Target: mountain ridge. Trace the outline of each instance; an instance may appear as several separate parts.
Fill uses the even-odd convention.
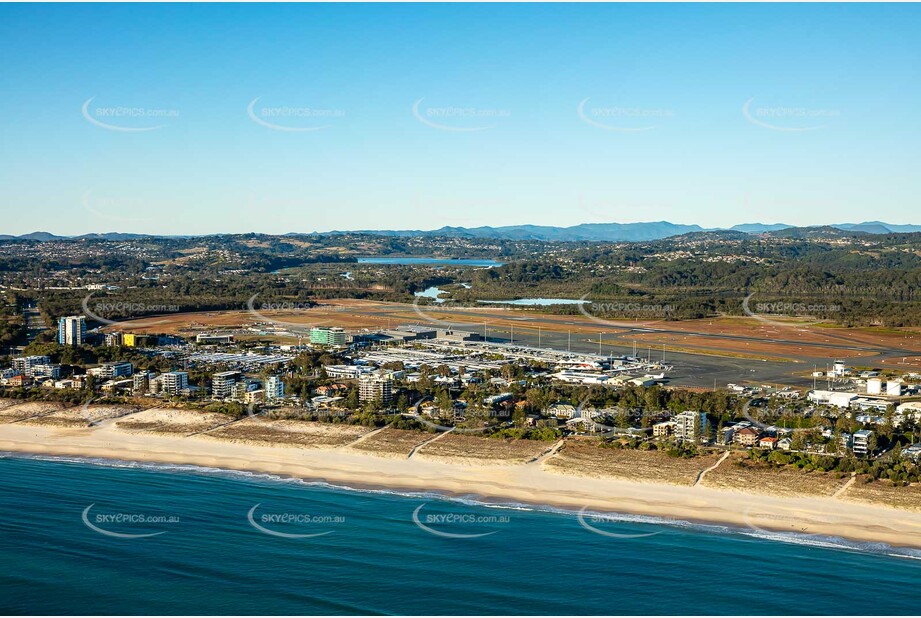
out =
[[[294,232],[278,236],[293,236],[363,234],[394,237],[439,237],[508,240],[519,240],[569,242],[640,242],[657,240],[697,232],[736,231],[754,235],[781,232],[785,230],[809,230],[836,229],[842,231],[875,235],[884,234],[921,232],[921,225],[907,224],[891,224],[878,221],[832,224],[821,226],[797,226],[780,223],[769,224],[759,223],[738,224],[725,228],[705,228],[695,224],[677,224],[666,221],[623,223],[585,223],[566,227],[537,225],[483,226],[470,228],[446,226],[432,230],[336,230],[325,232],[300,233]],[[31,240],[40,242],[74,240],[131,240],[143,238],[181,238],[219,236],[227,234],[173,235],[142,234],[117,232],[95,233],[73,236],[61,236],[46,232],[39,231],[21,235],[0,235],[0,241]]]

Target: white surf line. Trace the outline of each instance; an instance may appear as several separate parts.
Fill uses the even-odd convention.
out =
[[[336,447],[341,449],[348,448],[360,443],[369,438],[376,435],[389,428],[391,426],[388,424],[380,428],[371,431],[361,436],[355,440],[344,445]]]
[[[700,472],[693,486],[698,486],[702,481],[705,475],[711,471],[714,470],[730,456],[731,452],[730,450],[727,450],[721,458],[713,465]]]
[[[832,498],[837,498],[846,492],[856,481],[856,472],[851,472],[851,478],[840,488],[832,495]]]
[[[437,434],[436,436],[419,444],[412,448],[407,457],[407,459],[412,458],[415,453],[420,449],[425,446],[437,440],[438,440],[452,432],[457,428],[452,426],[452,428],[442,433]]]
[[[557,454],[564,443],[564,439],[560,439],[548,449],[542,453],[525,463],[528,464],[534,464],[539,465],[543,463],[543,462]]]

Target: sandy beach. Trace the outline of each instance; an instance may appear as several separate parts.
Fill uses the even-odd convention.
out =
[[[662,518],[837,537],[921,549],[921,512],[889,506],[862,496],[847,500],[848,483],[844,480],[833,495],[791,496],[716,488],[702,483],[682,485],[651,482],[634,482],[601,474],[571,474],[552,464],[555,452],[532,460],[476,465],[449,457],[439,459],[435,448],[426,456],[400,456],[363,447],[386,439],[389,428],[374,434],[367,428],[344,427],[334,440],[329,426],[314,429],[307,424],[294,441],[273,446],[265,441],[265,428],[253,439],[233,434],[233,427],[253,425],[255,418],[226,426],[209,419],[217,431],[192,434],[157,427],[157,419],[197,414],[189,411],[144,411],[131,416],[97,419],[92,426],[18,421],[0,423],[0,451],[62,456],[90,457],[164,464],[180,464],[274,474],[354,487],[439,492],[450,495],[475,496],[487,501],[529,503],[573,509],[646,515]],[[410,444],[403,433],[394,442]],[[189,427],[201,432],[201,423],[191,423]],[[420,433],[420,441],[432,438]]]

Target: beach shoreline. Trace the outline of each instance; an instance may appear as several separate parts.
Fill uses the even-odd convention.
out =
[[[88,428],[66,428],[16,423],[0,424],[0,451],[24,454],[95,459],[169,465],[178,465],[267,474],[363,490],[385,490],[439,494],[453,498],[472,497],[487,503],[511,503],[557,508],[576,512],[585,511],[653,517],[657,519],[778,532],[787,532],[921,549],[921,513],[886,506],[856,503],[828,497],[791,497],[715,489],[709,487],[643,483],[614,478],[585,477],[553,472],[538,463],[473,465],[418,459],[383,457],[346,448],[305,448],[293,446],[270,446],[196,436],[191,437],[119,430],[114,424]]]

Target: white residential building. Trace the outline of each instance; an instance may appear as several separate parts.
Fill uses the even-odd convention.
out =
[[[171,395],[179,395],[184,390],[188,388],[188,373],[181,371],[164,372],[158,377],[159,383],[159,389],[164,393]]]
[[[854,433],[852,439],[852,450],[857,455],[867,455],[870,451],[870,441],[873,435],[872,430],[859,430]]]
[[[264,398],[266,402],[272,402],[278,400],[283,399],[285,395],[285,389],[284,384],[279,376],[272,375],[268,377],[265,382],[264,389],[265,394]]]
[[[680,440],[696,442],[700,440],[706,433],[708,426],[708,421],[705,413],[697,411],[684,411],[677,415],[673,419],[675,423],[674,432],[675,437]]]
[[[389,405],[392,400],[392,380],[390,376],[371,375],[361,377],[359,381],[359,397],[361,401],[379,401],[384,405]]]

